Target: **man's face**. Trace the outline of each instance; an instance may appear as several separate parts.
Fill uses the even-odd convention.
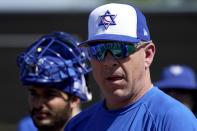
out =
[[[29,89],[29,101],[30,113],[33,120],[38,129],[47,129],[60,128],[63,126],[64,126],[67,121],[71,116],[71,112],[70,105],[68,100],[69,98],[67,94],[59,90],[53,88],[37,87],[33,87]]]
[[[136,95],[133,93],[139,92],[140,88],[136,88],[140,86],[140,82],[141,82],[145,74],[145,53],[144,48],[140,48],[140,49],[133,54],[132,54],[127,57],[120,59],[115,59],[109,51],[107,53],[104,59],[100,61],[97,60],[93,58],[91,60],[91,64],[93,69],[93,73],[94,77],[104,94],[106,98],[106,100],[119,101],[123,101],[132,97],[130,96]]]

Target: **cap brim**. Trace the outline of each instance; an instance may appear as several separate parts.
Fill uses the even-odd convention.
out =
[[[138,43],[141,41],[138,39],[133,37],[121,35],[109,34],[104,34],[100,35],[97,35],[94,37],[90,39],[79,44],[79,46],[86,46],[92,43],[94,43],[98,41],[118,41],[132,43]]]
[[[187,81],[189,82],[185,82],[185,80],[175,79],[168,79],[166,80],[162,80],[154,83],[154,85],[160,88],[161,89],[177,89],[192,90],[197,90],[197,87],[195,83],[191,82]]]

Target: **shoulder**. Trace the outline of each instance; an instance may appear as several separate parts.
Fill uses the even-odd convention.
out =
[[[187,130],[197,129],[197,120],[194,115],[188,108],[178,101],[171,97],[166,94],[160,90],[156,88],[153,90],[155,90],[152,95],[149,96],[152,97],[148,100],[144,102],[144,104],[146,107],[148,111],[154,120],[157,126],[158,125],[163,125],[159,127],[161,128],[165,128],[165,130],[173,131],[176,130],[182,131]]]
[[[151,111],[149,112],[165,115],[171,112],[173,112],[173,114],[177,113],[184,112],[184,114],[192,114],[192,112],[184,105],[175,99],[168,95],[164,93],[164,92],[157,88],[155,88],[151,95],[150,94],[148,100],[144,100],[144,102],[143,102],[146,107]]]
[[[162,112],[166,112],[170,109],[177,108],[185,108],[185,106],[181,103],[170,96],[166,94],[162,91],[156,87],[155,86],[152,90],[147,93],[149,95],[147,95],[145,100],[143,100],[143,102],[147,107],[149,109],[152,111],[159,112],[164,111]]]
[[[23,118],[19,121],[18,125],[17,129],[18,128],[17,130],[20,131],[25,131],[29,130],[30,131],[31,128],[31,131],[37,131],[37,129],[34,124],[30,116],[27,116]]]
[[[187,107],[180,103],[180,105],[174,106],[173,106],[170,108],[168,110],[165,115],[165,123],[166,127],[170,128],[172,130],[176,130],[174,129],[182,131],[189,130],[195,130],[193,129],[197,130],[197,120],[193,113],[192,113],[190,109],[187,108]]]
[[[31,117],[30,116],[26,116],[24,117],[19,121],[22,122],[27,122],[32,121]]]

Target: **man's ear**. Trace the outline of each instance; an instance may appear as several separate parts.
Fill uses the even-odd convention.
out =
[[[146,45],[145,50],[145,68],[149,68],[153,60],[155,53],[155,47],[154,43],[150,43]]]
[[[70,104],[71,108],[75,108],[76,107],[80,104],[80,100],[77,96],[73,95],[72,95],[70,99]]]

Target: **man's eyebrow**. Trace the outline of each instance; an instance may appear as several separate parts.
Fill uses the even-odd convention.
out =
[[[60,95],[60,92],[58,90],[52,89],[49,89],[45,90],[45,93],[54,93]]]
[[[50,89],[46,89],[48,90],[45,90],[45,92],[51,92],[54,93],[52,92],[56,93],[58,92],[58,91]]]

